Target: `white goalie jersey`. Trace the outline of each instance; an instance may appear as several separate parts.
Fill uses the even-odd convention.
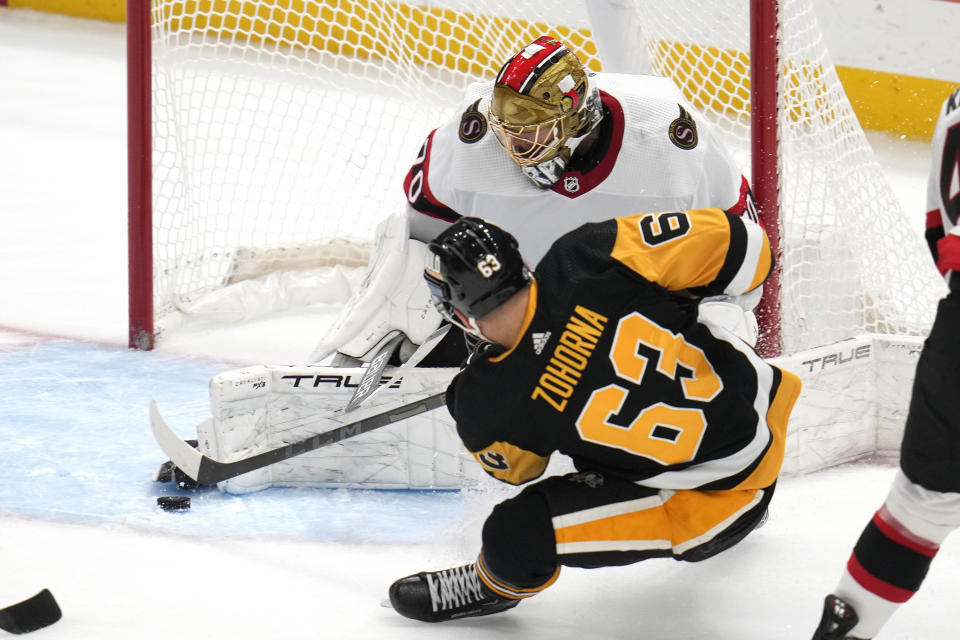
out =
[[[576,151],[567,169],[551,189],[541,189],[522,173],[501,146],[487,124],[486,116],[494,82],[472,84],[459,114],[429,134],[406,178],[403,186],[411,209],[411,236],[427,242],[444,226],[463,216],[483,217],[514,234],[526,259],[535,265],[557,237],[584,224],[637,213],[715,207],[756,220],[756,213],[746,180],[707,122],[686,101],[670,80],[664,78],[601,73],[596,75],[605,117],[594,131],[600,140],[590,145],[590,157],[577,158]]]

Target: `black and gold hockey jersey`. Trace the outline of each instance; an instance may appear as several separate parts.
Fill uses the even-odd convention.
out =
[[[570,456],[580,471],[600,471],[656,488],[746,489],[767,487],[775,481],[783,460],[787,420],[800,389],[799,378],[764,361],[748,345],[721,327],[698,322],[696,299],[719,294],[738,295],[760,286],[772,267],[772,253],[760,226],[716,208],[681,212],[649,213],[585,225],[559,238],[538,265],[521,336],[512,348],[492,347],[473,355],[448,390],[447,401],[463,442],[490,475],[516,485],[541,476],[553,451]]]

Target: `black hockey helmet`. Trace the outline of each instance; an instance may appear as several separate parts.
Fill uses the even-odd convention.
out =
[[[533,279],[520,254],[517,241],[509,232],[479,218],[462,217],[428,244],[427,262],[424,274],[434,303],[445,318],[470,332],[476,332],[476,327],[465,327],[456,319],[453,309],[459,310],[472,322],[490,312],[526,286]]]

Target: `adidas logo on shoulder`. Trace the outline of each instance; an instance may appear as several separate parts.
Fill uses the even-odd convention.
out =
[[[536,332],[532,333],[532,337],[535,354],[540,355],[551,337],[551,331],[547,331],[545,332]]]

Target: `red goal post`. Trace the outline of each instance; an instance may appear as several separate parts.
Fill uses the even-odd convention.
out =
[[[780,324],[780,300],[779,295],[782,266],[780,247],[779,199],[779,156],[777,151],[778,131],[778,71],[780,58],[779,47],[779,0],[750,0],[750,75],[751,91],[750,114],[751,149],[751,187],[761,215],[761,221],[767,233],[773,253],[778,257],[764,289],[764,294],[756,311],[760,331],[757,347],[758,352],[765,357],[779,356],[782,351]]]
[[[127,31],[127,89],[128,111],[127,131],[128,157],[128,271],[129,347],[133,349],[150,350],[154,347],[155,332],[153,296],[153,239],[152,230],[153,212],[152,189],[152,106],[151,24],[149,3],[136,0],[128,0],[126,9]]]

